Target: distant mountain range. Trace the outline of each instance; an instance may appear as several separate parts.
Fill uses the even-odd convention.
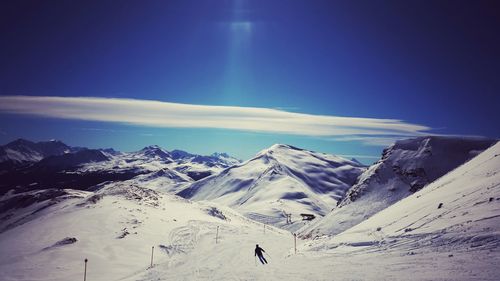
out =
[[[7,192],[21,193],[33,190],[64,189],[95,191],[114,183],[123,183],[175,194],[191,200],[209,201],[228,206],[255,220],[300,232],[301,237],[311,237],[338,234],[363,221],[398,201],[414,193],[467,161],[494,144],[496,140],[477,138],[443,137],[422,137],[399,141],[385,149],[380,160],[368,168],[355,160],[349,160],[338,156],[314,152],[283,144],[277,144],[258,153],[255,157],[243,162],[224,153],[215,153],[206,157],[179,150],[168,151],[155,144],[134,152],[121,152],[111,149],[91,149],[79,147],[71,147],[59,141],[35,142],[20,139],[0,147],[0,195]],[[300,214],[311,214],[318,218],[311,223],[301,220]],[[292,222],[287,219],[291,215]]]
[[[116,151],[110,148],[104,149],[91,149],[80,147],[71,147],[60,141],[34,142],[19,139],[0,147],[0,195],[11,189],[20,192],[36,189],[59,188],[83,189],[84,190],[95,189],[97,185],[105,182],[128,180],[140,175],[170,175],[170,180],[176,184],[181,183],[186,184],[221,171],[241,161],[224,153],[215,153],[209,156],[198,155],[178,150],[170,152],[156,145],[148,146],[139,151],[127,153]]]
[[[78,151],[80,148],[72,148],[61,142],[55,140],[37,143],[22,139],[19,139],[0,147],[0,163],[2,168],[7,168],[10,166],[22,165],[23,164],[37,162],[49,156],[55,156]]]

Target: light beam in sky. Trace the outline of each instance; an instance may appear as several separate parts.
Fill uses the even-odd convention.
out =
[[[234,0],[229,22],[224,25],[225,31],[228,35],[228,49],[226,67],[225,71],[226,75],[225,85],[225,94],[229,96],[233,99],[239,95],[243,96],[244,89],[241,86],[243,80],[242,77],[251,75],[250,66],[248,59],[250,56],[252,33],[254,32],[255,26],[244,7],[244,1],[238,0]]]

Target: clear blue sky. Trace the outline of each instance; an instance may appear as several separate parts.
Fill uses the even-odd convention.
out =
[[[425,133],[500,137],[500,3],[496,1],[328,1],[311,0],[221,1],[211,0],[149,1],[101,1],[1,1],[0,10],[0,95],[127,98],[199,105],[218,105],[267,108],[316,115],[393,119],[428,127]],[[71,145],[94,147],[112,147],[126,151],[138,149],[149,144],[158,144],[168,149],[180,148],[197,153],[224,151],[244,159],[275,142],[286,143],[317,151],[348,155],[379,156],[383,143],[400,137],[399,133],[389,136],[348,134],[324,135],[294,134],[218,128],[179,128],[90,120],[79,120],[0,111],[0,144],[20,137],[35,140],[58,138]],[[366,163],[375,159],[359,157]]]

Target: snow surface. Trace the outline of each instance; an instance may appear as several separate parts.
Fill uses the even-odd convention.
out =
[[[227,169],[218,174],[196,182],[178,194],[193,200],[207,200],[231,207],[254,219],[271,224],[286,227],[286,221],[284,213],[292,214],[292,220],[298,221],[301,213],[308,213],[320,216],[329,212],[344,195],[358,177],[365,169],[363,165],[337,156],[313,152],[282,144],[278,144],[260,152],[253,158],[243,163]]]
[[[462,266],[470,273],[465,276],[454,276],[449,272],[431,272],[435,280],[451,278],[457,280],[493,280],[498,278],[500,258],[500,142],[481,154],[423,189],[391,206],[359,224],[338,235],[331,237],[323,237],[312,242],[305,243],[302,248],[304,251],[319,252],[340,252],[345,249],[360,248],[361,252],[377,252],[386,254],[406,252],[407,255],[428,256],[441,263],[441,258],[447,254],[449,258],[460,257],[469,259]],[[481,261],[477,268],[470,269],[469,262],[474,262],[475,258]],[[493,276],[484,276],[493,273]]]
[[[310,237],[325,235],[334,235],[342,232],[365,220],[398,201],[412,194],[475,156],[496,142],[495,140],[477,138],[442,137],[431,136],[398,141],[384,151],[382,158],[359,177],[356,184],[348,191],[345,197],[334,210],[321,219],[316,221],[300,230],[301,236]]]
[[[217,202],[195,202],[167,193],[171,174],[165,168],[156,171],[167,176],[141,175],[127,181],[104,183],[96,187],[96,191],[58,190],[35,190],[22,193],[6,192],[0,199],[0,281],[42,281],[83,280],[84,259],[88,257],[87,280],[149,280],[396,280],[498,280],[500,259],[500,142],[441,178],[352,228],[337,235],[303,240],[297,239],[297,254],[293,249],[294,239],[290,232],[257,222]],[[259,154],[255,159],[267,159],[288,171],[295,167],[317,167],[330,161],[328,168],[340,174],[333,166],[351,165],[349,160],[299,150],[290,153],[290,147],[274,147]],[[256,243],[264,248],[269,265],[261,265],[255,260],[253,250]],[[154,266],[150,268],[151,250],[154,245]],[[246,163],[225,170],[238,169]]]

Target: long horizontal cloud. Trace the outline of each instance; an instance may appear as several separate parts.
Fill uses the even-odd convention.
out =
[[[157,127],[196,128],[216,128],[299,135],[316,136],[376,135],[378,136],[389,135],[411,136],[423,134],[431,128],[421,125],[408,123],[400,120],[368,118],[345,117],[296,113],[275,109],[251,107],[220,106],[195,105],[146,100],[113,98],[81,97],[29,96],[0,96],[0,111],[6,113],[22,114],[56,118],[112,122]]]
[[[354,141],[359,142],[366,145],[377,146],[381,146],[385,147],[390,145],[401,138],[403,136],[399,135],[352,135],[350,136],[335,136],[330,140],[337,141],[349,142]]]

